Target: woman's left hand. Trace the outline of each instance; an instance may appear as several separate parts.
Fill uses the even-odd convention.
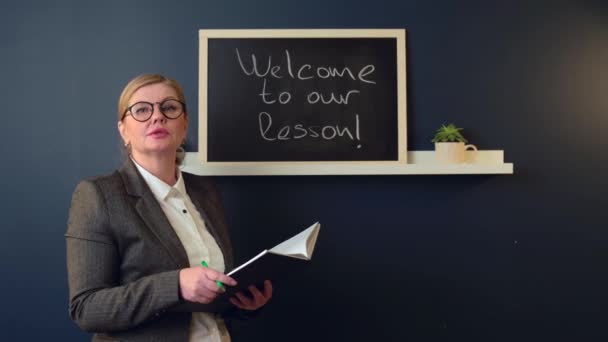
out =
[[[255,285],[250,285],[248,288],[250,292],[253,297],[245,295],[242,291],[235,294],[235,296],[230,298],[230,302],[236,306],[241,309],[248,310],[256,310],[265,305],[269,301],[272,296],[272,283],[268,280],[264,280],[264,287],[262,293]]]

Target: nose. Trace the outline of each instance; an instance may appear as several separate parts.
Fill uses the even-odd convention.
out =
[[[161,121],[161,122],[165,122],[167,119],[161,111],[160,104],[161,103],[155,103],[154,106],[153,113],[151,119],[152,122]]]

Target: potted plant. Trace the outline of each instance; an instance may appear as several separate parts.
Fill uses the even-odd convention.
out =
[[[478,149],[473,145],[464,145],[468,142],[461,133],[464,128],[459,128],[452,124],[447,125],[443,124],[437,131],[432,141],[435,143],[435,154],[438,162],[446,164],[454,164],[463,163],[465,160],[465,150],[470,149],[475,151]]]

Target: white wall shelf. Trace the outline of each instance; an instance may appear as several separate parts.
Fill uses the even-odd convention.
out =
[[[445,165],[436,162],[434,151],[407,151],[407,163],[399,162],[280,162],[273,163],[269,162],[260,163],[254,162],[241,162],[237,163],[227,162],[204,163],[200,160],[198,152],[187,152],[182,167],[183,171],[199,175],[247,176],[280,175],[444,175],[467,174],[513,174],[513,163],[504,163],[504,152],[500,150],[491,150],[483,151],[465,151],[465,164]]]

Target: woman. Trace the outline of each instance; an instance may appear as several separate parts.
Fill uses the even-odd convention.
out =
[[[109,175],[80,182],[73,195],[66,236],[68,276],[70,296],[70,316],[83,330],[96,332],[92,341],[114,340],[147,341],[230,341],[224,320],[236,316],[242,317],[266,304],[272,295],[272,284],[267,280],[262,291],[250,286],[251,297],[239,292],[230,300],[234,307],[229,311],[214,312],[214,301],[224,290],[218,282],[231,286],[236,284],[235,280],[225,275],[224,271],[233,267],[231,245],[218,192],[209,179],[180,172],[177,166],[178,150],[185,140],[188,121],[184,95],[179,83],[159,75],[141,75],[130,81],[120,96],[118,110],[118,129],[129,155],[122,168]],[[205,260],[209,268],[200,265]]]

